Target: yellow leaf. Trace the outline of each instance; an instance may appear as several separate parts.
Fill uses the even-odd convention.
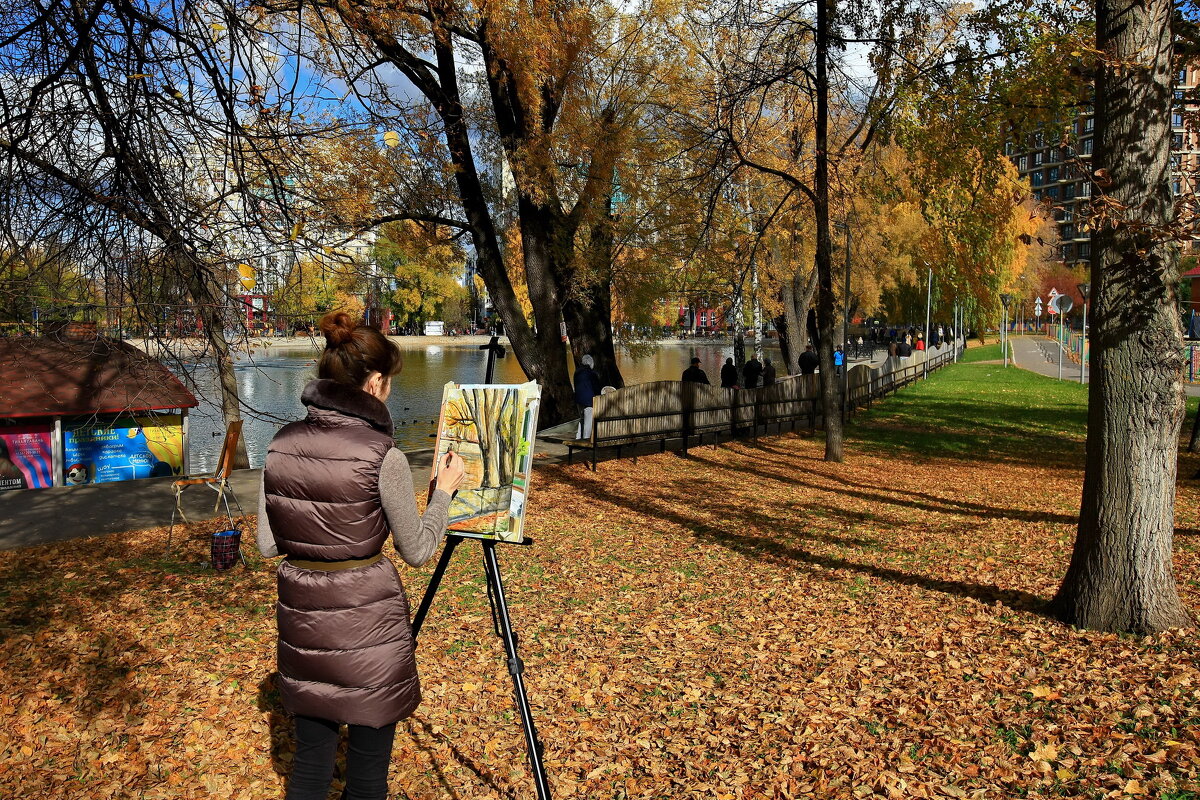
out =
[[[211,27],[213,31],[222,31],[226,30],[226,26],[220,23],[211,23]]]
[[[1123,789],[1123,794],[1134,795],[1146,794],[1145,787],[1142,786],[1139,781],[1135,779],[1132,779],[1128,781]]]
[[[1059,768],[1055,773],[1056,777],[1061,781],[1066,782],[1073,780],[1077,777],[1075,773],[1068,769],[1064,768]]]
[[[391,147],[395,147],[399,145],[400,141],[399,133],[395,131],[386,131],[383,136],[383,140],[386,146]]]
[[[1029,757],[1034,760],[1048,762],[1057,759],[1058,748],[1048,743],[1040,746],[1029,753]]]

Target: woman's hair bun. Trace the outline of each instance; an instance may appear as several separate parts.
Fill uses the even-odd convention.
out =
[[[330,312],[320,319],[319,326],[326,338],[327,346],[334,347],[339,346],[352,338],[358,324],[347,312]]]

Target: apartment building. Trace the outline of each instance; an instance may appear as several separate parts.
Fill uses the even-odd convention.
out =
[[[1024,148],[1013,142],[1006,143],[1005,154],[1013,162],[1021,176],[1029,182],[1034,200],[1051,206],[1058,229],[1058,258],[1069,264],[1089,261],[1091,254],[1091,236],[1080,224],[1087,216],[1093,186],[1090,180],[1095,124],[1093,110],[1089,105],[1066,128],[1061,137],[1038,132],[1029,137]],[[1200,130],[1197,125],[1197,111],[1200,107],[1197,89],[1200,84],[1200,63],[1180,68],[1175,81],[1175,101],[1172,113],[1172,190],[1175,196],[1192,189],[1192,178],[1200,167]],[[1200,238],[1184,246],[1185,252],[1200,252]]]

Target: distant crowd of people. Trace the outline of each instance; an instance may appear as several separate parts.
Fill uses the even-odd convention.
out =
[[[727,359],[721,369],[720,388],[758,388],[772,385],[776,382],[777,372],[771,358],[767,357],[761,362],[753,354],[743,367],[740,375],[732,357]],[[681,381],[712,385],[706,373],[700,366],[701,360],[697,357],[693,357],[690,365],[682,374]]]

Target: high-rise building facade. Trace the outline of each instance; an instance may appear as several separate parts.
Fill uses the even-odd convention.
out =
[[[1066,126],[1061,137],[1038,133],[1032,134],[1022,146],[1013,142],[1007,143],[1005,153],[1015,165],[1022,178],[1028,180],[1034,200],[1050,208],[1058,228],[1057,254],[1059,259],[1068,264],[1089,262],[1091,254],[1091,235],[1081,224],[1086,218],[1092,197],[1091,160],[1094,147],[1095,120],[1091,106],[1081,109],[1077,117]],[[1194,176],[1200,166],[1200,128],[1197,124],[1198,99],[1197,88],[1200,84],[1200,62],[1180,68],[1176,76],[1172,114],[1172,192],[1177,196],[1192,189]],[[1200,253],[1200,239],[1194,239],[1183,249]]]

